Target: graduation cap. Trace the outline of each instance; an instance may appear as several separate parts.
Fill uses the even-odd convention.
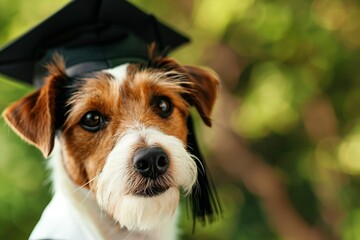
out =
[[[125,0],[75,0],[70,3],[30,31],[0,51],[0,72],[6,75],[24,82],[40,86],[46,73],[45,65],[56,51],[64,57],[66,64],[66,72],[70,77],[82,73],[114,67],[123,63],[140,62],[149,61],[148,46],[155,42],[158,52],[164,54],[189,41],[190,40],[161,23],[153,16],[143,12]]]

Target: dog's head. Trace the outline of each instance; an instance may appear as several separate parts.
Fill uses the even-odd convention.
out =
[[[194,217],[206,221],[207,217],[211,218],[218,210],[217,199],[213,195],[207,178],[205,164],[197,148],[189,110],[192,105],[196,108],[205,124],[211,126],[210,115],[216,98],[219,81],[214,73],[193,66],[183,66],[168,58],[157,57],[147,64],[125,64],[115,68],[73,77],[66,76],[63,59],[59,56],[47,67],[50,73],[43,86],[37,91],[13,104],[4,111],[3,115],[10,126],[23,138],[40,149],[46,157],[50,154],[54,145],[54,137],[58,138],[61,144],[63,163],[68,175],[75,183],[92,191],[100,207],[108,213],[113,219],[129,229],[151,229],[159,226],[170,219],[175,211],[179,202],[180,190],[190,195]]]

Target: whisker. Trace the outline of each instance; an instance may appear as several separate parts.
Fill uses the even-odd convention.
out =
[[[125,240],[129,238],[134,232],[136,230],[132,229],[129,233],[130,234],[127,234],[123,240]]]
[[[197,162],[198,162],[201,167],[202,171],[203,176],[205,173],[205,168],[203,164],[199,158],[192,154],[190,154],[191,158],[195,160]]]
[[[92,182],[97,178],[101,175],[100,174],[96,176],[84,184],[80,186],[71,192],[71,194],[72,194],[78,191],[87,185]]]
[[[81,201],[80,205],[83,205],[90,195],[90,191],[88,191],[82,202]]]

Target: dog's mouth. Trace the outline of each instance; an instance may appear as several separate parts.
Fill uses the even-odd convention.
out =
[[[136,187],[131,189],[130,193],[133,195],[145,197],[152,197],[157,196],[165,192],[170,188],[175,185],[172,178],[170,177],[171,176],[166,174],[161,176],[156,179],[151,179],[147,178],[137,177],[135,183],[136,183]]]
[[[168,190],[171,187],[167,186],[158,186],[154,185],[156,186],[151,186],[144,189],[136,193],[136,195],[144,197],[153,197],[161,194]]]

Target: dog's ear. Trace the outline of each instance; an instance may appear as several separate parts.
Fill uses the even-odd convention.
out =
[[[198,146],[191,115],[189,116],[187,124],[188,130],[187,145],[188,143],[188,151],[197,158],[196,162],[198,171],[197,182],[192,190],[189,198],[194,220],[198,219],[204,225],[208,222],[213,222],[220,213],[221,215],[221,206],[211,177],[206,166],[206,163],[202,155]],[[217,95],[219,84],[219,78],[213,71],[192,66],[185,66],[183,67],[188,75],[191,89],[190,94],[186,95],[185,98],[190,104],[196,108],[199,114],[206,125],[211,126],[211,121],[210,117]],[[193,230],[195,227],[195,221],[194,222]]]
[[[216,73],[210,70],[192,66],[183,66],[183,67],[188,75],[189,80],[191,84],[191,92],[186,97],[188,102],[197,109],[202,119],[206,125],[211,126],[211,121],[210,117],[217,95],[219,84],[219,78]]]
[[[54,146],[55,128],[55,106],[56,98],[59,93],[61,83],[66,76],[63,59],[59,56],[55,56],[52,64],[47,67],[50,74],[45,83],[40,89],[14,103],[4,110],[3,115],[5,120],[15,132],[25,140],[39,148],[45,157],[49,156]]]
[[[151,67],[164,70],[169,72],[174,71],[182,74],[186,77],[187,81],[183,86],[188,89],[187,93],[183,94],[183,98],[192,106],[196,108],[205,124],[211,127],[211,122],[210,115],[212,111],[217,95],[219,86],[219,78],[216,73],[211,70],[187,65],[181,65],[171,58],[165,57],[157,57],[154,53],[154,49],[150,50],[150,55],[151,61],[144,67]]]

